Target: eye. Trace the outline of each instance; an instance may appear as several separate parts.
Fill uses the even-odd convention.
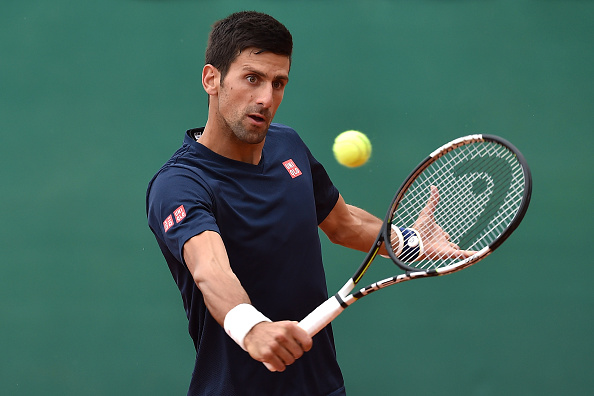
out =
[[[284,84],[280,81],[274,81],[272,84],[273,88],[275,89],[279,89],[283,88]]]
[[[252,84],[257,82],[257,77],[254,75],[249,75],[245,78],[247,78],[248,82],[252,83]]]

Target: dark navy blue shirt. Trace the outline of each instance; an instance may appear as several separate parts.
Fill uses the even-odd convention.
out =
[[[180,291],[189,322],[189,331],[196,348],[196,361],[188,395],[308,395],[344,395],[343,379],[337,363],[331,326],[327,327],[314,337],[313,348],[282,373],[271,373],[261,363],[254,360],[234,342],[208,312],[202,296],[183,260],[183,245],[188,239],[207,230],[219,232],[225,245],[232,269],[247,292],[254,306],[272,320],[300,320],[327,298],[327,292],[318,227],[336,204],[339,194],[323,167],[313,156],[295,131],[281,124],[272,124],[266,138],[260,163],[255,165],[237,161],[218,155],[195,140],[204,128],[187,131],[183,145],[159,171],[149,184],[147,194],[147,211],[148,221]]]

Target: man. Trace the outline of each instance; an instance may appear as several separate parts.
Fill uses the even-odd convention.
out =
[[[291,67],[292,36],[284,26],[270,16],[255,12],[239,12],[217,22],[210,34],[202,76],[203,88],[209,96],[208,118],[205,127],[187,131],[182,146],[151,180],[147,193],[147,214],[149,223],[180,291],[189,322],[189,331],[196,347],[196,360],[188,395],[345,395],[344,383],[337,363],[331,326],[325,328],[312,339],[296,323],[327,298],[318,225],[333,243],[368,252],[383,222],[364,211],[346,204],[322,167],[315,159],[294,130],[271,122],[283,98]],[[278,373],[267,371],[262,362]]]

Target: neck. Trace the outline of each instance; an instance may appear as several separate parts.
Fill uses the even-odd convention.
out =
[[[225,129],[217,128],[208,120],[203,133],[197,141],[214,152],[220,155],[230,159],[255,165],[259,164],[262,155],[262,151],[265,140],[259,143],[253,144],[243,142],[238,139],[232,131],[226,131]]]

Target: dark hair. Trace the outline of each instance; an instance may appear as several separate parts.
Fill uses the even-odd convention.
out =
[[[210,64],[220,71],[222,81],[229,69],[231,64],[244,49],[251,47],[257,48],[261,52],[271,52],[278,55],[286,55],[291,59],[293,44],[291,34],[285,26],[269,15],[253,11],[243,11],[232,14],[226,18],[216,22],[213,26],[209,37],[205,57],[205,64]]]

